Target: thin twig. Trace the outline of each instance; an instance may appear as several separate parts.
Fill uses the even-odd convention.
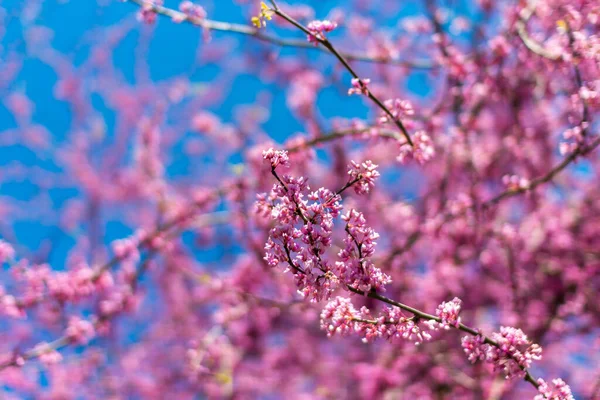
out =
[[[537,4],[537,0],[529,0],[527,6],[520,11],[518,20],[516,21],[515,26],[518,35],[526,47],[532,52],[540,56],[550,60],[556,61],[562,58],[561,54],[552,52],[548,50],[530,37],[527,31],[527,23],[534,13]]]
[[[184,22],[210,30],[234,33],[249,36],[265,42],[271,43],[283,47],[289,47],[320,51],[324,53],[329,53],[327,49],[317,47],[303,40],[297,40],[285,39],[263,33],[262,31],[252,26],[207,19],[190,18],[185,14],[170,8],[159,5],[143,0],[126,0],[124,1],[134,3],[140,7],[148,7],[154,12],[160,15],[169,17],[178,21]],[[371,56],[367,54],[361,53],[341,52],[344,58],[354,61],[394,65],[417,69],[433,69],[439,67],[428,60],[411,60],[391,59]]]
[[[347,71],[351,74],[354,79],[361,79],[357,73],[352,67],[342,53],[339,52],[327,38],[314,35],[309,29],[277,7],[276,3],[272,2],[274,9],[271,10],[277,15],[290,23],[309,36],[313,37],[317,42],[323,46],[332,54],[337,58]],[[362,89],[366,90],[367,97],[373,101],[394,123],[402,133],[410,146],[415,147],[406,128],[400,119],[394,116],[392,112],[388,109],[378,97],[374,95],[370,89],[365,84]]]

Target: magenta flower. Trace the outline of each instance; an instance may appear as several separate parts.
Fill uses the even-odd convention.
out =
[[[414,135],[412,139],[414,143],[412,147],[407,143],[402,144],[400,147],[400,153],[397,158],[400,163],[404,163],[411,159],[416,160],[419,164],[423,164],[432,159],[435,155],[435,150],[432,142],[428,135],[423,131],[417,131]]]
[[[462,301],[456,297],[451,301],[447,302],[443,302],[438,306],[436,310],[436,314],[441,320],[440,326],[446,328],[444,329],[449,329],[450,326],[458,328],[460,324],[460,319],[459,314],[461,310],[461,305]]]
[[[260,195],[255,208],[258,212],[271,218],[277,224],[271,229],[265,248],[266,252],[265,260],[272,268],[281,265],[295,276],[296,284],[300,293],[312,301],[318,301],[329,298],[338,285],[338,278],[332,272],[331,262],[325,257],[325,250],[330,247],[334,218],[338,216],[341,209],[339,196],[324,188],[311,192],[304,178],[293,178],[286,175],[281,178],[281,182],[274,185],[270,195]],[[282,153],[267,152],[265,158],[272,166],[281,162]]]
[[[575,398],[572,393],[570,388],[562,379],[558,378],[552,380],[552,385],[548,384],[544,379],[540,378],[537,382],[539,386],[538,390],[539,394],[534,397],[534,400],[574,400]]]
[[[487,358],[489,362],[494,363],[494,370],[503,370],[508,379],[517,378],[521,378],[525,376],[524,368],[530,368],[532,360],[540,360],[542,351],[540,346],[529,341],[527,337],[520,329],[509,327],[501,327],[500,333],[493,333],[491,338],[498,343],[498,347],[493,346],[489,346]]]
[[[378,166],[374,164],[369,160],[359,164],[352,160],[348,171],[351,181],[358,181],[353,186],[355,191],[358,195],[369,193],[374,186],[375,179],[377,179],[380,175],[377,169]]]
[[[385,107],[389,110],[395,120],[403,120],[414,115],[414,109],[412,105],[408,100],[397,99],[389,99],[384,101]],[[390,122],[390,116],[381,110],[380,115],[378,122],[381,124],[384,124]]]
[[[485,342],[482,335],[462,337],[462,346],[470,361],[484,360],[494,365],[494,371],[502,370],[507,379],[520,378],[524,377],[533,360],[540,360],[542,351],[540,346],[529,341],[526,335],[519,329],[508,327],[501,327],[500,332],[492,334],[491,338],[498,345],[494,345]]]
[[[361,316],[352,304],[351,299],[338,296],[327,304],[323,309],[320,315],[321,328],[326,331],[328,336],[341,335],[343,336],[355,333],[356,322],[355,320]]]
[[[370,79],[358,79],[354,78],[356,79],[352,79],[352,86],[353,87],[348,90],[348,95],[357,94],[361,94],[366,96],[370,93],[369,92],[368,86],[370,82]]]
[[[278,151],[273,149],[272,147],[267,150],[263,151],[262,155],[264,159],[270,163],[272,168],[276,168],[280,165],[285,166],[289,166],[289,159],[288,155],[286,151]]]
[[[489,345],[485,343],[485,338],[479,334],[475,336],[464,336],[462,339],[462,347],[470,362],[474,363],[479,360],[485,360],[487,356],[487,353]]]
[[[339,251],[338,256],[341,260],[336,263],[336,274],[342,282],[351,287],[366,292],[373,290],[385,290],[385,285],[391,283],[391,278],[376,267],[371,258],[375,252],[376,241],[379,236],[374,230],[366,225],[366,221],[363,214],[353,209],[346,214],[341,218],[346,222],[345,228],[347,235],[344,240],[345,247]]]
[[[325,40],[325,33],[331,32],[333,30],[337,27],[337,23],[327,20],[320,21],[316,20],[311,22],[307,25],[307,29],[309,30],[311,34],[307,35],[308,41],[317,45],[319,42],[319,40]]]

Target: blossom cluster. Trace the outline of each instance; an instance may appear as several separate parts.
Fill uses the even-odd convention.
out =
[[[347,235],[344,239],[345,246],[338,254],[340,261],[336,262],[336,274],[343,283],[353,288],[366,292],[373,290],[385,290],[385,285],[391,283],[391,277],[384,273],[373,263],[372,258],[375,250],[376,240],[379,236],[371,227],[367,226],[366,221],[363,214],[352,208],[349,212],[341,217],[346,223],[345,228]]]
[[[352,86],[348,91],[348,95],[357,94],[361,94],[366,96],[370,93],[369,92],[368,86],[370,82],[370,79],[360,79],[356,78],[351,81]]]
[[[353,186],[355,192],[360,195],[368,193],[374,186],[375,179],[376,179],[381,175],[377,170],[377,165],[372,163],[370,159],[360,164],[352,160],[351,162],[348,173],[352,181],[357,181]]]
[[[568,129],[563,132],[562,137],[566,140],[559,144],[559,151],[563,156],[568,155],[576,151],[579,147],[585,143],[585,138],[584,133],[588,126],[588,122],[584,121],[581,125]]]
[[[269,237],[265,246],[266,254],[265,259],[270,266],[275,267],[281,264],[294,274],[299,291],[305,297],[313,301],[327,300],[338,286],[348,286],[358,290],[367,291],[374,289],[382,289],[391,282],[390,277],[377,268],[371,259],[374,251],[378,234],[368,226],[363,214],[353,209],[343,216],[347,235],[344,240],[345,246],[338,254],[339,260],[333,264],[325,252],[331,246],[334,219],[338,217],[342,208],[340,195],[324,188],[312,192],[305,179],[284,175],[280,178],[275,171],[278,166],[285,166],[288,162],[287,152],[270,149],[263,152],[263,159],[270,164],[273,172],[279,182],[275,184],[269,194],[260,195],[256,205],[257,213],[270,218],[277,223],[269,232]],[[376,167],[372,162],[368,161],[361,164],[352,163],[348,172],[351,178],[349,185],[355,185],[356,192],[360,194],[368,192],[378,174]]]
[[[340,212],[339,196],[324,188],[311,192],[304,177],[296,178],[284,175],[279,183],[275,184],[269,195],[260,195],[257,204],[257,212],[276,221],[276,225],[271,230],[265,247],[266,253],[265,259],[269,265],[273,267],[283,264],[294,274],[300,292],[309,299],[316,301],[329,297],[331,293],[337,286],[337,281],[331,273],[331,265],[324,256],[326,249],[330,247],[334,219]],[[275,162],[271,157],[271,166]]]
[[[278,151],[273,149],[272,147],[267,150],[263,151],[262,155],[264,159],[268,161],[273,169],[277,168],[280,165],[285,166],[289,166],[289,157],[286,151]]]
[[[404,163],[411,159],[416,160],[419,164],[423,164],[432,159],[435,155],[435,150],[431,139],[423,130],[415,132],[412,138],[413,142],[413,146],[407,143],[400,144],[400,152],[397,159],[400,163]]]
[[[187,18],[197,20],[201,20],[206,18],[207,14],[203,7],[199,5],[197,5],[190,1],[187,0],[180,3],[179,9]]]
[[[542,348],[538,345],[531,342],[523,332],[519,329],[511,327],[501,327],[500,332],[496,332],[492,334],[491,339],[495,341],[496,345],[486,342],[484,338],[480,335],[474,336],[465,336],[462,340],[462,346],[470,361],[484,360],[494,365],[494,370],[502,370],[507,379],[518,378],[523,378],[526,374],[526,369],[530,367],[533,360],[541,360]]]
[[[5,241],[0,239],[0,264],[2,264],[13,259],[15,255],[15,253],[14,249],[10,244]]]
[[[95,335],[95,329],[93,323],[89,321],[76,316],[72,316],[69,320],[68,326],[65,333],[67,337],[71,340],[76,343],[86,345]]]
[[[528,179],[520,177],[516,175],[505,175],[502,179],[503,184],[510,190],[525,190],[529,189],[531,183]]]
[[[449,329],[449,327],[453,327],[458,328],[461,321],[459,315],[461,308],[462,301],[456,297],[452,300],[447,302],[443,302],[438,306],[436,310],[436,314],[441,320],[440,326],[446,328],[444,329]]]
[[[307,37],[308,41],[317,45],[319,41],[325,39],[325,33],[331,32],[337,27],[337,23],[327,20],[319,21],[321,20],[315,20],[306,25],[310,33]]]
[[[143,4],[140,9],[137,15],[138,19],[143,22],[150,25],[156,22],[157,15],[155,9],[156,6],[163,6],[163,0],[144,0]]]
[[[390,113],[394,120],[400,120],[414,115],[414,109],[410,101],[397,98],[393,99],[388,99],[384,101],[384,105]],[[384,124],[390,122],[390,116],[385,112],[381,111],[378,122],[381,124]]]
[[[433,320],[419,320],[413,317],[406,317],[400,308],[386,306],[377,317],[373,317],[369,309],[363,307],[359,310],[355,309],[350,299],[338,296],[330,301],[323,309],[320,316],[321,328],[326,331],[328,336],[358,334],[366,344],[380,338],[391,340],[408,340],[418,345],[433,338],[431,333],[437,329],[437,323]]]
[[[558,378],[552,380],[552,385],[548,384],[544,379],[540,378],[537,382],[539,386],[538,389],[539,394],[534,397],[534,400],[574,400],[575,398],[572,393],[571,389],[562,379]]]
[[[146,233],[142,230],[138,230],[135,234],[129,237],[124,238],[115,240],[112,244],[112,248],[117,259],[123,262],[128,262],[135,263],[139,261],[140,257],[140,244],[145,238]]]
[[[107,271],[97,272],[85,264],[79,264],[74,268],[67,271],[53,271],[48,264],[31,265],[24,261],[14,267],[13,274],[19,285],[21,295],[18,300],[12,295],[1,293],[1,312],[12,317],[22,317],[25,309],[38,303],[47,297],[62,302],[74,302],[89,296],[94,293],[103,291],[113,285],[112,275]]]

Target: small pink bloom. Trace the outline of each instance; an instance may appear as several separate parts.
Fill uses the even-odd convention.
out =
[[[333,31],[337,27],[337,23],[327,20],[320,21],[316,20],[309,23],[307,27],[311,34],[307,36],[308,41],[315,44],[315,45],[319,43],[319,40],[324,40],[325,38],[324,33]]]
[[[400,153],[397,158],[398,162],[404,163],[410,159],[415,159],[418,163],[423,164],[432,159],[435,155],[435,150],[432,142],[428,135],[423,131],[417,131],[412,138],[414,147],[412,147],[407,143],[402,144],[400,148]]]
[[[196,20],[202,20],[206,18],[207,14],[203,7],[199,5],[197,5],[190,1],[185,1],[181,2],[179,6],[179,10],[189,19]],[[179,20],[174,22],[180,22]]]
[[[370,79],[358,79],[354,79],[353,78],[351,82],[353,87],[348,90],[348,95],[357,94],[362,94],[366,96],[369,94],[368,84],[370,83]]]
[[[530,188],[530,182],[527,178],[522,178],[516,175],[505,175],[502,179],[505,186],[510,190],[526,190]]]
[[[369,192],[372,187],[374,187],[374,182],[380,175],[377,169],[378,165],[374,164],[369,160],[359,164],[352,160],[348,171],[351,181],[358,180],[353,186],[356,193],[359,194],[365,194]]]
[[[289,159],[287,151],[283,150],[279,151],[272,148],[268,148],[270,149],[263,151],[262,156],[263,154],[263,159],[270,163],[272,168],[276,168],[280,165],[285,166],[289,166]]]
[[[10,261],[14,258],[15,254],[14,248],[8,243],[0,238],[0,264],[2,264],[5,262]]]
[[[89,321],[76,316],[69,318],[69,323],[65,333],[73,342],[80,344],[87,344],[95,335],[95,329],[93,324]]]
[[[441,318],[441,326],[447,329],[452,326],[457,328],[460,324],[460,319],[459,314],[461,309],[461,305],[462,301],[456,297],[451,301],[447,302],[443,302],[437,307],[436,311],[436,315]]]
[[[196,114],[192,117],[191,126],[192,131],[197,132],[211,133],[215,131],[219,127],[221,123],[218,117],[211,113],[205,111],[201,111]]]
[[[558,378],[552,380],[552,386],[550,386],[544,379],[540,378],[537,381],[539,386],[538,389],[539,394],[534,397],[534,400],[575,400],[570,388],[562,379]]]

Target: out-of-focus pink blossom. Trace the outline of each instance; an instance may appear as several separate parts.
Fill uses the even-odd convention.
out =
[[[404,163],[411,159],[416,160],[419,164],[423,164],[432,159],[435,155],[435,151],[432,140],[429,137],[424,131],[418,131],[412,136],[413,146],[407,143],[400,145],[400,153],[397,158],[400,163]]]
[[[73,341],[79,344],[87,344],[95,335],[95,329],[93,323],[85,319],[76,316],[72,316],[69,320],[68,326],[65,332],[66,336],[70,338]]]
[[[558,378],[552,380],[552,385],[548,384],[544,379],[540,378],[537,382],[539,386],[538,390],[539,394],[534,397],[534,400],[574,400],[575,398],[572,393],[570,387],[562,379]]]
[[[14,248],[7,242],[1,239],[0,240],[0,264],[2,264],[13,259],[14,259],[15,253]]]

